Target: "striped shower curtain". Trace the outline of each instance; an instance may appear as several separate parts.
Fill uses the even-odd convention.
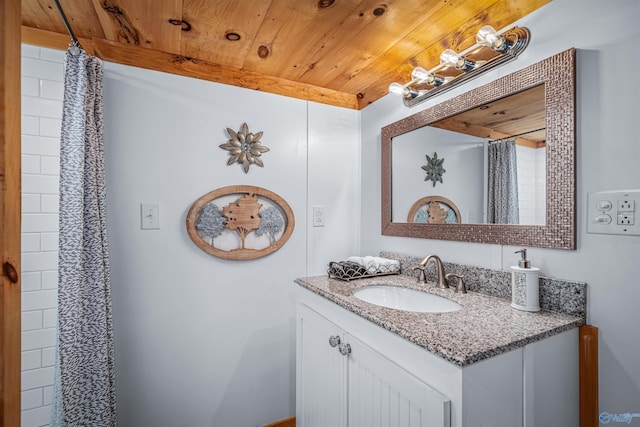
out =
[[[488,177],[487,222],[495,224],[519,224],[519,205],[517,171],[517,164],[515,140],[505,140],[491,143],[488,148]]]
[[[103,140],[102,67],[100,60],[74,47],[67,51],[60,156],[60,221],[58,311],[58,334],[52,417],[52,426],[88,426],[97,427],[115,426],[115,375],[110,280],[108,258]]]

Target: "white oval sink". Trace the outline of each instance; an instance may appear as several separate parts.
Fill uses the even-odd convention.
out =
[[[380,306],[399,310],[417,312],[429,312],[436,313],[456,311],[461,309],[461,306],[455,302],[439,296],[420,291],[395,286],[381,285],[373,285],[364,287],[356,290],[353,295],[359,299],[372,304]]]

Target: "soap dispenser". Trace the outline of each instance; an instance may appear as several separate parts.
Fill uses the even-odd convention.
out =
[[[521,310],[534,312],[540,310],[539,303],[539,268],[532,267],[529,260],[527,260],[526,249],[522,249],[514,253],[521,253],[521,258],[518,263],[518,266],[511,266],[512,274],[512,307]]]

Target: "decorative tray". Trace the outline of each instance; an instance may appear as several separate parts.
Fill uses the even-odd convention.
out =
[[[364,278],[389,275],[396,275],[400,273],[400,269],[398,265],[380,266],[374,269],[372,268],[368,269],[361,265],[354,262],[346,261],[342,261],[338,262],[329,262],[328,277],[347,281]]]

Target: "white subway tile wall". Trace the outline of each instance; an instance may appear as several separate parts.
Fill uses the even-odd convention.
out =
[[[536,176],[536,181],[535,185],[536,189],[536,205],[535,212],[536,224],[545,224],[546,220],[546,146],[545,148],[536,149],[536,158],[535,162]]]
[[[61,118],[62,112],[64,52],[27,45],[22,45],[22,255],[22,408],[21,427],[48,427],[50,420],[57,317],[58,207],[59,158]]]
[[[535,149],[518,145],[516,146],[517,160],[518,190],[520,218],[520,224],[537,225],[544,225],[546,220],[545,216],[546,212],[545,198],[546,186],[546,148],[541,148]]]

